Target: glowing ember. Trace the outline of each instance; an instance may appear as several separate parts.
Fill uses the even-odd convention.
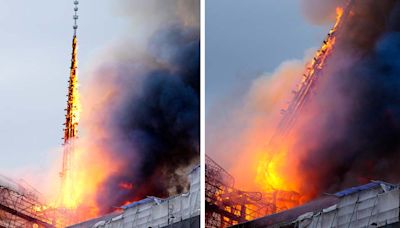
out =
[[[134,189],[133,188],[133,184],[132,183],[128,183],[122,182],[124,183],[120,183],[119,186],[121,189],[130,190]]]

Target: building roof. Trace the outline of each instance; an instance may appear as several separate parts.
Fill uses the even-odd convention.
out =
[[[115,217],[123,214],[123,212],[114,212],[109,214],[108,214],[101,217],[96,218],[80,223],[70,226],[71,227],[92,227],[96,224],[101,221],[108,220],[109,220]]]
[[[396,185],[395,185],[381,181],[373,181],[367,184],[355,187],[352,187],[336,193],[334,195],[338,197],[342,197],[356,193],[362,191],[384,186],[388,189],[387,190],[393,189]]]
[[[125,210],[128,209],[139,206],[140,205],[146,204],[149,203],[154,202],[158,204],[159,204],[165,200],[163,199],[152,196],[150,196],[146,198],[139,201],[134,202],[127,205],[120,207]]]
[[[164,223],[168,224],[171,218],[167,215],[171,212],[164,213],[164,211],[169,209],[162,205],[160,205],[167,202],[172,204],[170,205],[177,204],[181,206],[171,207],[176,211],[171,211],[174,215],[177,219],[186,219],[192,216],[198,216],[195,211],[200,211],[200,200],[199,202],[200,194],[199,184],[200,176],[200,166],[196,166],[189,174],[189,179],[191,184],[190,191],[188,192],[172,196],[164,199],[152,196],[149,196],[144,199],[119,207],[124,210],[119,212],[108,214],[104,216],[81,223],[70,226],[76,228],[85,227],[99,227],[110,226],[110,224],[115,224],[122,221],[123,222],[129,223],[137,225],[145,221],[141,218],[137,218],[137,213],[140,213],[143,217],[149,216],[153,219],[147,220],[144,222],[150,224]],[[140,211],[130,210],[142,206],[142,204],[145,209]],[[151,204],[151,207],[147,207],[147,204]],[[194,203],[193,201],[198,201],[198,203]],[[132,216],[133,213],[136,216]],[[194,176],[191,177],[192,173]]]
[[[301,206],[297,207],[284,211],[257,219],[233,226],[231,226],[236,228],[261,227],[267,227],[272,225],[281,224],[288,224],[296,220],[300,216],[310,212],[314,213],[330,207],[338,203],[341,198],[355,193],[380,187],[386,191],[389,191],[398,186],[388,183],[381,181],[371,181],[373,182],[363,185],[349,188],[331,195],[327,195],[312,201]]]
[[[312,201],[301,206],[297,207],[284,211],[264,217],[231,227],[238,227],[236,228],[245,227],[265,227],[286,222],[288,221],[292,221],[296,220],[299,216],[308,212],[315,212],[320,210],[331,206],[337,203],[340,199],[336,196],[333,195],[329,196],[325,196],[316,200]]]

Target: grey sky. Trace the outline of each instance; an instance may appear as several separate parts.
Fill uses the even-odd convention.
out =
[[[56,1],[47,0],[37,1],[16,0],[10,1],[1,0],[2,10],[0,25],[2,32],[0,39],[0,64],[0,98],[2,103],[0,107],[0,173],[8,173],[28,167],[39,170],[51,163],[56,148],[60,145],[64,118],[71,46],[72,27],[72,0]],[[306,49],[318,46],[327,32],[327,28],[312,26],[304,20],[297,0],[207,0],[206,5],[206,103],[207,110],[230,95],[243,91],[249,83],[261,73],[273,71],[282,61],[295,58],[302,58]],[[80,8],[79,49],[79,62],[80,72],[85,72],[91,59],[107,45],[122,34],[125,28],[124,21],[113,14],[112,1],[102,0],[81,0]],[[81,73],[80,78],[86,77]]]
[[[264,72],[272,72],[282,61],[293,59],[303,59],[306,50],[319,46],[328,31],[328,27],[318,26],[313,26],[304,19],[300,6],[299,0],[206,0],[206,110],[208,114],[227,98],[240,95],[247,89],[250,82]]]
[[[0,97],[1,101],[0,112],[0,173],[10,174],[17,170],[29,168],[36,170],[44,170],[54,158],[55,149],[60,145],[61,141],[66,102],[67,84],[71,54],[73,0],[67,0],[60,1],[48,0],[35,1],[19,0],[7,1],[1,0],[2,10],[0,24],[1,33],[0,40],[0,64]],[[113,14],[112,1],[102,0],[80,0],[79,39],[79,62],[80,72],[84,72],[90,61],[105,46],[120,35],[124,30],[124,21]],[[81,73],[78,77],[83,78],[86,76]]]

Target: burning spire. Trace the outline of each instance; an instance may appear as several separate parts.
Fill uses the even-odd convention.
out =
[[[78,27],[77,23],[78,17],[78,6],[79,2],[75,0],[74,3],[74,16],[73,14],[74,23],[73,27],[74,31],[72,46],[72,57],[71,62],[69,83],[68,92],[68,98],[66,112],[66,118],[64,131],[63,146],[64,146],[62,170],[60,174],[62,180],[61,199],[61,206],[69,208],[76,206],[74,200],[74,190],[72,181],[71,170],[72,165],[71,164],[74,148],[74,141],[77,139],[80,109],[78,86],[77,71],[77,31]]]
[[[267,189],[272,191],[279,190],[293,190],[291,189],[285,189],[285,184],[282,178],[282,173],[277,170],[280,165],[287,159],[288,143],[291,139],[289,135],[292,128],[304,107],[311,97],[320,78],[323,74],[323,70],[326,66],[336,46],[338,34],[341,32],[344,22],[350,13],[353,1],[349,1],[345,8],[338,7],[336,10],[336,22],[333,27],[329,32],[321,47],[317,52],[309,64],[308,64],[300,84],[295,92],[294,96],[286,110],[283,110],[283,115],[278,127],[270,140],[268,144],[268,150],[264,159],[259,163],[257,171],[258,172],[257,181]]]
[[[322,70],[327,63],[328,59],[331,55],[336,43],[338,29],[342,26],[344,19],[343,17],[349,14],[350,6],[346,7],[346,13],[344,8],[338,7],[336,10],[336,22],[333,27],[328,34],[327,38],[323,42],[322,46],[317,52],[314,57],[308,65],[304,74],[303,73],[303,78],[299,87],[295,93],[295,95],[288,108],[284,111],[284,115],[278,127],[277,135],[283,136],[287,134],[294,122],[296,117],[300,111],[303,107],[321,75]]]

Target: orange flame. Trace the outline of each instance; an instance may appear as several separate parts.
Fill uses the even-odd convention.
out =
[[[72,45],[73,49],[71,63],[70,76],[69,81],[68,98],[66,118],[64,133],[64,146],[63,163],[61,175],[62,181],[61,198],[59,203],[61,207],[70,209],[76,207],[77,203],[75,199],[75,193],[73,177],[72,172],[72,158],[74,155],[75,145],[77,137],[81,106],[80,103],[78,87],[77,63],[77,46],[78,44],[76,35],[74,36]]]
[[[103,148],[101,148],[90,140],[84,137],[78,139],[77,135],[78,131],[78,126],[80,123],[82,110],[80,100],[80,95],[78,89],[77,62],[77,39],[74,35],[69,90],[64,139],[64,147],[63,168],[61,173],[62,179],[62,183],[61,192],[57,204],[58,208],[68,211],[65,220],[71,221],[69,223],[75,223],[98,216],[99,212],[99,208],[96,202],[96,197],[100,184],[115,170],[117,165],[115,161],[107,156]],[[107,137],[107,133],[102,129],[97,126],[91,126],[91,129],[87,129],[91,135],[101,138]]]
[[[304,181],[298,172],[297,167],[298,165],[295,157],[296,149],[294,144],[297,135],[289,134],[289,135],[274,141],[269,144],[267,150],[264,150],[261,158],[258,162],[257,171],[256,182],[265,192],[288,191],[301,192],[301,186]],[[312,79],[315,75],[316,71],[322,69],[326,65],[326,61],[335,46],[337,37],[336,34],[338,28],[341,24],[344,12],[343,8],[337,8],[336,12],[337,14],[337,19],[333,28],[329,33],[327,38],[312,60],[307,66],[304,76],[298,90],[303,86],[306,81]],[[307,196],[303,196],[300,202],[308,200]],[[293,153],[292,157],[289,153],[289,152]],[[290,207],[297,206],[295,205],[290,205]]]
[[[132,183],[128,183],[125,182],[121,183],[120,182],[119,186],[121,189],[130,190],[134,189],[133,188],[133,184]]]

